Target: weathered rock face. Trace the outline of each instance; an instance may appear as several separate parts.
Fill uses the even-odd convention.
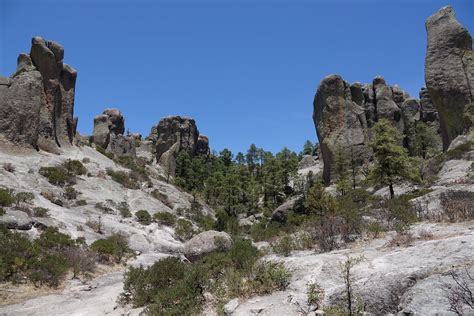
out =
[[[361,102],[359,88],[353,88],[338,75],[330,75],[323,79],[318,89],[313,103],[314,107],[313,119],[315,124],[324,163],[323,177],[326,183],[329,183],[331,176],[331,166],[337,150],[353,150],[355,157],[363,157],[368,141],[366,115],[363,107],[353,100],[351,90],[357,90],[355,100]]]
[[[430,97],[439,114],[440,125],[443,144],[443,149],[447,149],[454,138],[472,128],[474,120],[474,102],[473,98],[474,82],[474,54],[472,50],[472,38],[467,29],[456,20],[453,8],[447,5],[426,20],[426,26],[428,41],[425,63],[425,80]]]
[[[0,111],[1,115],[0,130],[10,141],[21,144],[30,145],[35,148],[50,151],[56,151],[58,146],[65,146],[72,145],[77,125],[77,118],[73,118],[75,85],[77,73],[72,67],[63,63],[64,51],[62,46],[54,42],[49,42],[39,37],[33,37],[30,54],[20,54],[18,58],[17,71],[12,77],[0,80]]]
[[[404,147],[406,147],[411,155],[415,155],[415,149],[414,144],[416,132],[416,122],[420,120],[420,104],[419,100],[412,98],[407,98],[401,105],[402,121],[404,125]]]
[[[123,135],[125,128],[125,120],[123,114],[118,109],[112,108],[108,108],[101,114],[94,118],[94,126],[92,139],[95,144],[112,153],[116,156],[127,156],[136,157],[136,144],[138,135],[130,136],[125,136]]]
[[[174,174],[175,168],[175,160],[179,152],[184,151],[188,153],[190,157],[200,154],[207,155],[209,152],[209,141],[207,137],[203,135],[200,135],[194,119],[188,117],[174,116],[170,116],[161,119],[157,125],[153,126],[150,134],[147,139],[152,141],[154,145],[154,152],[157,162],[164,166],[169,174]]]

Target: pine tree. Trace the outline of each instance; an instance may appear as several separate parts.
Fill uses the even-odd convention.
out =
[[[302,154],[305,155],[313,155],[314,153],[314,147],[313,143],[309,140],[307,140],[304,145]]]
[[[416,154],[424,159],[426,159],[428,155],[432,155],[435,154],[440,146],[440,139],[434,130],[434,129],[429,127],[426,123],[422,122],[417,122],[414,143],[414,147]]]
[[[394,192],[393,185],[402,181],[403,180],[413,180],[417,178],[417,172],[412,163],[411,159],[409,158],[407,150],[400,145],[402,142],[402,135],[393,127],[387,119],[382,119],[373,126],[374,138],[373,142],[371,144],[375,158],[375,165],[371,172],[371,177],[376,183],[389,186],[391,200],[394,196]]]

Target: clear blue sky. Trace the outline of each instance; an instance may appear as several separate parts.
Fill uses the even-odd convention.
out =
[[[10,75],[15,71],[17,54],[29,51],[31,36],[38,35],[59,42],[65,47],[65,61],[78,70],[75,113],[79,118],[80,134],[91,134],[94,117],[107,107],[118,107],[126,116],[126,129],[148,135],[151,127],[163,116],[176,114],[195,117],[200,131],[210,137],[211,147],[218,150],[227,147],[234,152],[246,150],[251,142],[274,152],[285,146],[298,151],[306,139],[316,140],[312,117],[312,102],[317,85],[326,74],[339,73],[348,81],[370,82],[375,75],[383,75],[390,84],[397,83],[415,97],[424,82],[423,73],[426,38],[424,23],[427,17],[446,4],[452,4],[460,21],[474,33],[474,1],[268,1],[229,1],[99,1],[42,1],[0,0],[0,75]]]

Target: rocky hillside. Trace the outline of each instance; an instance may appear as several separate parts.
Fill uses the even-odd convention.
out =
[[[108,108],[94,118],[92,136],[81,135],[76,131],[78,119],[74,117],[74,95],[77,72],[64,62],[64,49],[60,44],[35,37],[29,54],[19,54],[17,70],[11,77],[0,77],[0,315],[323,315],[449,315],[473,313],[474,269],[474,159],[473,100],[474,70],[471,35],[456,21],[452,7],[444,7],[426,20],[428,39],[425,70],[426,85],[415,99],[379,75],[370,83],[349,83],[337,74],[327,75],[319,85],[313,103],[313,118],[320,145],[308,142],[300,155],[285,148],[276,155],[252,144],[246,154],[225,149],[218,154],[211,153],[209,139],[201,134],[194,119],[184,116],[162,117],[146,137],[127,131],[126,119],[118,108]],[[393,154],[387,166],[417,166],[408,172],[397,172],[397,181],[374,180],[381,159],[380,148]]]

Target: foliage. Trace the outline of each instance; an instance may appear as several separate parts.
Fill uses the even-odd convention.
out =
[[[49,209],[41,207],[35,207],[33,210],[33,216],[38,217],[48,217]]]
[[[195,232],[194,231],[193,226],[191,222],[185,219],[180,218],[177,222],[176,229],[175,227],[175,232],[177,236],[180,240],[184,241],[188,240],[192,238]]]
[[[312,283],[307,284],[307,305],[315,309],[319,309],[321,307],[325,294],[324,290],[319,284],[315,282],[310,282]]]
[[[78,262],[90,260],[89,253],[81,251],[85,246],[80,244],[66,235],[59,232],[57,228],[49,227],[42,233],[38,239],[31,241],[19,233],[9,231],[5,229],[0,229],[0,248],[3,250],[0,253],[0,281],[8,281],[17,282],[26,277],[32,282],[37,285],[45,285],[57,287],[64,278],[66,274],[69,270],[74,270],[76,275],[83,274],[90,271],[94,268],[93,259],[91,264],[87,266],[78,264]]]
[[[153,219],[158,223],[162,225],[170,226],[174,226],[176,223],[176,217],[174,214],[167,212],[158,212],[153,215]]]
[[[96,150],[103,155],[109,158],[110,159],[114,159],[114,154],[112,152],[108,152],[102,147],[98,145],[96,145]]]
[[[446,192],[441,193],[440,198],[441,204],[445,213],[450,221],[453,222],[465,220],[469,220],[474,218],[474,192],[466,191],[453,191],[449,190]]]
[[[90,248],[98,254],[101,262],[109,263],[114,262],[119,263],[125,255],[131,252],[128,246],[128,241],[124,234],[116,233],[104,239],[99,239],[95,241],[91,244]]]
[[[79,160],[71,160],[69,159],[62,164],[62,165],[67,172],[74,175],[83,175],[87,173],[87,169],[84,166]]]
[[[15,201],[14,195],[12,190],[11,190],[0,188],[0,206],[8,206],[12,205]]]
[[[376,183],[382,185],[388,185],[390,190],[390,198],[394,197],[393,185],[404,180],[418,180],[418,170],[414,166],[414,161],[408,157],[407,150],[400,145],[402,138],[401,134],[392,126],[389,121],[385,119],[381,119],[373,126],[374,139],[371,145],[374,152],[375,164],[371,172],[370,178]]]
[[[152,220],[150,213],[146,210],[140,210],[135,213],[135,217],[136,216],[138,222],[143,225],[147,225],[151,224],[151,220]]]
[[[116,171],[111,169],[112,168],[108,168],[106,169],[107,175],[108,175],[116,182],[122,184],[125,188],[132,189],[139,189],[140,185],[138,181],[140,180],[136,177],[136,173],[131,172],[119,171],[121,170]]]
[[[361,257],[350,257],[348,256],[345,261],[340,263],[339,266],[340,275],[344,282],[345,288],[345,309],[347,315],[355,315],[357,311],[357,302],[353,287],[354,280],[353,277],[353,268],[364,260],[364,257],[360,256]]]
[[[132,267],[125,273],[124,292],[121,296],[121,303],[130,303],[135,307],[147,306],[144,313],[155,315],[188,315],[199,314],[204,302],[203,293],[211,293],[220,302],[224,302],[233,297],[269,293],[273,290],[283,289],[288,285],[289,275],[281,264],[269,263],[256,263],[260,253],[248,240],[237,239],[231,249],[227,251],[217,251],[206,255],[194,263],[185,263],[174,257],[167,257],[147,268],[141,267]]]
[[[67,200],[72,200],[76,199],[79,193],[75,188],[71,186],[67,186],[64,190],[63,195]]]
[[[416,125],[416,131],[414,141],[414,149],[416,154],[424,159],[435,155],[439,153],[440,142],[440,138],[436,132],[435,129],[431,128],[425,123],[419,120]]]
[[[2,216],[6,214],[6,212],[4,208],[0,207],[0,216]]]
[[[56,185],[63,186],[67,184],[71,185],[75,183],[75,179],[74,175],[69,173],[63,166],[58,166],[56,167],[41,167],[39,170],[39,174],[47,178],[50,183]]]

